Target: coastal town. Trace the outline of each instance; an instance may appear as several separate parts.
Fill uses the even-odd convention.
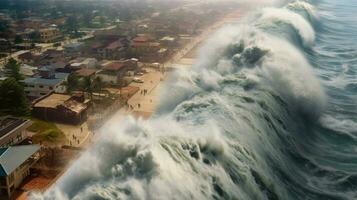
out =
[[[78,157],[95,139],[97,131],[109,120],[118,120],[118,115],[147,119],[154,112],[161,83],[177,68],[193,65],[197,48],[209,34],[224,24],[227,19],[238,17],[236,12],[230,15],[232,8],[223,4],[205,3],[196,4],[191,1],[110,1],[51,1],[41,0],[35,1],[25,0],[20,3],[7,1],[0,6],[0,199],[25,199],[29,192],[46,190],[64,173],[69,163]]]

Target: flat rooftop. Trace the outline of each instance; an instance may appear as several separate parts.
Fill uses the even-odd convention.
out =
[[[6,135],[10,132],[16,128],[21,126],[29,122],[28,120],[12,117],[11,117],[7,116],[9,117],[4,117],[0,118],[0,138]]]

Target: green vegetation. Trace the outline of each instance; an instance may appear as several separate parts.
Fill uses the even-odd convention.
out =
[[[64,135],[62,131],[58,129],[56,125],[53,123],[43,121],[39,120],[33,120],[33,124],[26,130],[36,133],[32,138],[32,139],[34,143],[47,144],[60,144],[66,141],[65,135]]]
[[[20,65],[15,59],[11,58],[10,58],[6,65],[4,66],[6,75],[8,77],[13,78],[17,81],[19,81],[23,79],[23,78],[20,72]]]
[[[22,83],[20,82],[23,78],[20,72],[20,64],[15,60],[11,58],[5,66],[5,73],[8,78],[1,82],[0,83],[0,114],[5,115],[26,116],[29,114],[29,107],[24,90]]]
[[[16,35],[14,41],[15,44],[18,44],[23,43],[23,39],[20,35]]]
[[[23,87],[16,79],[12,78],[8,78],[6,79],[0,83],[0,114],[4,115],[8,114],[18,116],[25,116],[29,114],[29,106],[26,98],[25,95]]]
[[[101,92],[104,86],[104,84],[101,78],[99,77],[94,78],[92,77],[80,77],[75,74],[72,74],[68,76],[67,81],[65,84],[67,88],[67,92],[70,93],[76,90],[82,91],[85,92],[90,95],[91,99],[94,92]]]

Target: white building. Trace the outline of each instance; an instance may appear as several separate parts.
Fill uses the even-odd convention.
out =
[[[66,92],[66,88],[67,87],[62,84],[66,81],[69,74],[67,73],[54,73],[51,69],[44,67],[39,70],[41,76],[37,77],[33,77],[27,78],[23,81],[25,85],[24,89],[27,96],[31,99],[36,99],[48,94],[52,92],[60,93],[64,93]]]

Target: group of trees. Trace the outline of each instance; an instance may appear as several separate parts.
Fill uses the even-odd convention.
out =
[[[98,92],[98,93],[102,92],[104,85],[104,84],[101,78],[99,77],[80,77],[75,74],[71,74],[67,79],[67,82],[65,83],[67,88],[67,92],[72,93],[70,92],[77,91],[82,91],[87,93],[90,97],[91,98],[93,97],[93,93]]]
[[[5,66],[4,69],[5,73],[8,78],[0,82],[0,115],[6,115],[8,114],[18,116],[24,116],[29,114],[29,105],[26,98],[23,85],[21,81],[23,78],[20,72],[20,64],[15,60],[11,58]]]

